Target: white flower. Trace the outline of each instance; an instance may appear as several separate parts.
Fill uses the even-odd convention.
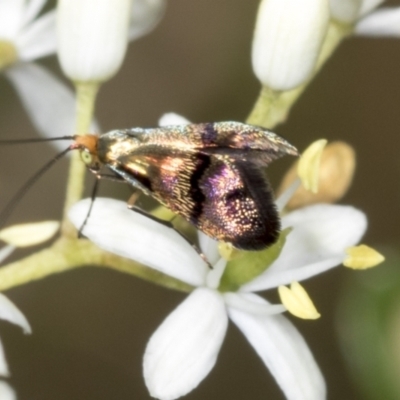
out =
[[[381,8],[365,16],[365,17],[358,21],[355,28],[355,33],[359,35],[365,36],[382,37],[400,37],[400,7],[388,7],[384,8]]]
[[[135,38],[147,31],[161,15],[164,7],[164,1],[146,0],[104,0],[100,2],[96,0],[82,0],[78,1],[60,0],[57,12],[57,32],[59,46],[58,51],[61,66],[65,74],[74,81],[105,81],[114,75],[120,67],[124,58],[129,38],[129,32]],[[131,16],[135,17],[133,27],[130,32]]]
[[[27,334],[31,333],[31,328],[27,320],[20,310],[4,295],[0,292],[0,319],[5,320],[21,327],[26,335]],[[13,400],[16,398],[14,390],[5,382],[0,381],[0,399],[9,400]],[[7,377],[10,375],[8,365],[6,361],[3,347],[0,340],[0,377]],[[0,262],[10,255],[14,249],[11,245],[4,247],[0,250]]]
[[[262,84],[276,91],[289,90],[301,84],[309,78],[314,69],[320,49],[328,27],[329,17],[329,11],[328,0],[262,0],[258,12],[254,35],[252,53],[252,60],[254,72]]]
[[[400,37],[400,7],[387,7],[374,10],[385,0],[330,0],[330,6],[332,18],[342,23],[354,25],[354,31],[357,35],[379,37]]]
[[[75,101],[73,92],[46,69],[32,62],[37,59],[56,53],[56,41],[55,10],[50,11],[38,16],[47,0],[0,0],[0,69],[15,87],[36,128],[41,134],[49,137],[69,135],[75,131]],[[133,0],[132,18],[129,35],[130,40],[134,40],[151,30],[160,19],[165,5],[165,0]],[[60,149],[65,149],[65,143],[57,142],[51,142]]]
[[[325,383],[321,373],[306,343],[294,326],[284,317],[280,315],[284,310],[283,305],[272,305],[252,292],[273,288],[309,278],[341,263],[346,258],[345,249],[358,243],[366,228],[366,218],[364,214],[350,206],[327,205],[314,205],[290,213],[282,218],[283,228],[289,227],[293,228],[278,259],[261,275],[244,285],[236,292],[222,293],[218,291],[219,282],[224,270],[226,262],[219,257],[215,242],[204,235],[200,234],[200,246],[207,258],[215,267],[211,270],[190,244],[175,231],[127,208],[125,203],[109,199],[100,198],[95,201],[91,215],[82,233],[101,248],[124,257],[130,258],[191,285],[196,288],[164,321],[149,340],[144,357],[144,374],[147,386],[152,396],[163,400],[174,399],[184,395],[194,389],[205,377],[214,365],[226,332],[228,317],[238,326],[272,374],[288,399],[320,400],[326,397]],[[74,205],[70,212],[70,217],[75,226],[80,227],[89,207],[89,200],[84,200]]]

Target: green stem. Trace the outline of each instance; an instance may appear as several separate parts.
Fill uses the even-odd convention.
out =
[[[353,30],[352,26],[342,24],[335,21],[331,21],[322,47],[320,53],[313,76],[305,83],[294,89],[283,92],[275,92],[268,88],[263,87],[259,96],[246,122],[254,125],[263,126],[272,129],[277,125],[285,121],[293,105],[304,91],[313,78],[319,71],[336,49],[343,39],[352,34]]]
[[[81,239],[75,239],[61,238],[50,247],[20,260],[2,267],[0,270],[0,292],[32,281],[41,279],[50,275],[85,266],[94,266],[105,267],[139,277],[143,279],[163,286],[172,289],[185,292],[190,292],[193,288],[187,284],[150,268],[128,259],[103,251],[87,240]]]
[[[62,224],[62,235],[72,238],[76,235],[76,230],[67,218],[67,213],[71,206],[82,198],[84,187],[86,168],[80,157],[79,151],[74,151],[71,157],[71,161],[70,166],[67,185],[66,198],[64,209],[64,216]],[[95,99],[100,86],[99,82],[76,82],[77,110],[76,133],[81,134],[88,133],[94,112]]]

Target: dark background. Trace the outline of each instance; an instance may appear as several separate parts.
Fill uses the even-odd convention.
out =
[[[0,321],[1,335],[12,374],[11,381],[21,400],[80,399],[148,399],[141,369],[142,357],[147,340],[168,313],[184,299],[184,294],[167,290],[124,274],[98,268],[82,268],[15,288],[6,293],[26,315],[33,329],[33,336],[24,336],[18,328]],[[153,33],[130,45],[125,62],[117,76],[102,87],[97,103],[96,114],[104,131],[135,126],[154,126],[164,112],[175,111],[195,122],[231,120],[245,120],[259,92],[259,84],[252,73],[250,58],[251,41],[258,0],[170,0],[164,19]],[[287,122],[275,129],[301,150],[317,138],[342,139],[354,146],[357,152],[357,172],[352,187],[342,203],[354,205],[367,213],[370,225],[364,242],[377,247],[397,244],[399,239],[400,161],[399,157],[400,95],[400,40],[353,38],[342,44],[294,107]],[[336,336],[335,317],[344,282],[355,272],[338,268],[304,283],[323,317],[316,321],[294,321],[308,342],[326,378],[330,399],[363,399],[348,375]],[[266,369],[238,330],[231,324],[215,368],[199,387],[188,395],[186,399],[282,399],[282,394]],[[13,215],[12,223],[59,218],[62,210],[66,178],[67,164],[65,159],[55,167],[32,189]],[[31,173],[56,153],[51,146],[45,144],[0,150],[0,207],[16,191]],[[37,135],[12,87],[4,78],[0,78],[0,128],[2,137],[33,137]],[[130,189],[106,183],[101,194],[128,199]],[[287,165],[284,160],[269,169],[271,180],[276,186]],[[41,63],[59,73],[57,61],[53,56]],[[17,257],[28,253],[20,251]]]

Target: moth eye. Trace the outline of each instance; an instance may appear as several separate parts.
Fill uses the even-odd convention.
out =
[[[87,151],[83,150],[80,155],[82,160],[86,165],[90,165],[93,161],[93,156]]]

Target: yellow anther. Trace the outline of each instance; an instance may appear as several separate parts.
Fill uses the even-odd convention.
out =
[[[347,258],[344,260],[343,265],[350,268],[354,269],[361,270],[373,267],[381,263],[385,260],[385,257],[374,249],[368,246],[362,244],[362,245],[351,247],[346,250]]]
[[[60,225],[59,221],[45,221],[41,222],[15,225],[4,229],[0,231],[0,240],[1,240],[16,247],[27,247],[36,245],[46,241],[53,237],[59,229]]]
[[[303,184],[304,188],[314,193],[318,193],[318,184],[319,170],[322,153],[327,143],[327,139],[321,139],[314,142],[305,150],[300,159],[297,172]]]
[[[16,49],[13,43],[9,41],[0,40],[0,70],[1,70],[15,63],[18,59],[18,54]]]
[[[318,175],[318,193],[313,193],[301,186],[296,191],[286,206],[289,210],[303,207],[309,205],[319,203],[333,203],[341,199],[347,191],[352,181],[356,164],[354,149],[345,142],[337,141],[328,144],[324,149],[321,157]],[[298,161],[287,171],[277,192],[277,196],[284,192],[298,177]]]
[[[231,243],[223,242],[222,241],[218,243],[218,250],[222,258],[228,261],[232,260],[234,258],[238,255],[239,251],[234,248]]]
[[[321,316],[315,307],[311,299],[308,294],[302,286],[297,282],[293,282],[289,288],[285,286],[281,286],[277,289],[282,303],[290,313],[297,317],[304,319],[317,319]]]

